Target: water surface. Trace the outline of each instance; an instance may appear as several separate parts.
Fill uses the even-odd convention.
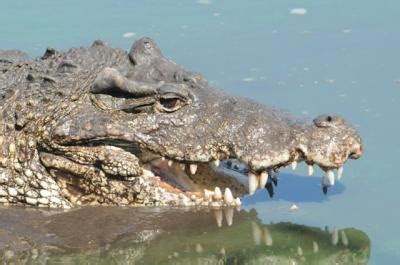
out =
[[[315,1],[304,0],[260,1],[212,0],[184,1],[134,1],[120,0],[114,1],[100,0],[94,1],[6,0],[1,2],[0,17],[0,48],[18,48],[26,51],[32,56],[40,56],[48,45],[62,50],[73,46],[90,45],[94,39],[101,38],[115,46],[128,49],[134,40],[145,35],[154,38],[161,46],[165,54],[189,69],[203,73],[215,86],[232,94],[250,97],[266,104],[285,108],[295,113],[312,117],[322,113],[337,113],[345,117],[358,127],[365,142],[365,154],[360,161],[352,161],[345,166],[344,179],[324,197],[321,193],[318,178],[304,177],[305,167],[301,167],[293,176],[290,172],[283,175],[275,196],[271,201],[264,190],[245,200],[245,209],[256,209],[262,223],[290,222],[311,227],[356,227],[371,239],[371,264],[400,264],[399,216],[398,208],[400,179],[395,172],[399,163],[400,148],[399,101],[400,80],[398,46],[400,39],[399,17],[400,2],[392,0],[383,1],[339,0]],[[288,211],[292,204],[296,204],[300,210]],[[193,234],[198,230],[192,227]]]
[[[255,210],[241,211],[231,208],[220,210],[207,210],[154,208],[150,209],[140,208],[90,207],[64,211],[16,208],[0,208],[0,221],[2,228],[0,232],[0,259],[7,263],[15,262],[25,264],[184,264],[360,264],[366,264],[370,256],[371,244],[367,235],[362,231],[352,228],[319,228],[285,222],[262,224]]]

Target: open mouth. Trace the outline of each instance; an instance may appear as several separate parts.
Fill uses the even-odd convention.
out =
[[[264,166],[263,162],[253,160],[245,161],[228,152],[216,154],[220,159],[211,158],[207,161],[195,160],[187,160],[182,157],[165,156],[134,144],[130,141],[115,139],[97,139],[66,142],[51,154],[41,154],[41,160],[56,180],[66,198],[74,204],[136,205],[151,204],[156,201],[155,205],[189,206],[234,207],[241,205],[241,198],[247,194],[253,195],[258,189],[266,189],[271,198],[274,194],[274,188],[277,184],[279,173],[282,168],[290,167],[295,170],[298,163],[303,161],[307,164],[309,176],[314,174],[314,165],[319,166],[325,173],[321,179],[322,190],[326,194],[329,187],[333,186],[335,182],[335,172],[338,180],[342,177],[344,163],[350,158],[356,158],[357,154],[350,154],[335,167],[324,165],[311,160],[301,151],[292,152],[281,162]]]
[[[203,205],[219,206],[233,206],[241,204],[240,198],[247,194],[252,195],[259,189],[266,189],[271,199],[274,195],[274,189],[277,185],[279,176],[281,169],[290,167],[294,172],[299,162],[305,161],[309,176],[314,175],[314,166],[317,165],[324,173],[321,178],[322,193],[327,194],[328,188],[335,185],[335,179],[340,180],[343,173],[343,165],[336,168],[323,166],[306,160],[298,156],[298,160],[289,161],[256,171],[251,169],[249,165],[235,158],[221,160],[214,160],[207,163],[200,163],[177,161],[163,157],[151,162],[152,170],[164,183],[164,187],[169,186],[174,187],[177,191],[195,195],[199,197],[203,197],[206,201]],[[226,192],[222,193],[223,189]]]

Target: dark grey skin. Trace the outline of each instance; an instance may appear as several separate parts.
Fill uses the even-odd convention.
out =
[[[240,205],[240,199],[234,198],[244,194],[247,189],[251,194],[271,182],[274,172],[278,172],[281,167],[303,161],[310,165],[317,165],[328,173],[322,179],[323,189],[334,184],[333,170],[337,170],[340,177],[342,167],[347,160],[359,158],[363,151],[362,141],[357,131],[340,117],[332,115],[321,115],[309,123],[300,123],[275,110],[245,98],[230,96],[211,88],[201,75],[189,72],[163,56],[157,45],[150,38],[143,38],[135,42],[129,53],[109,46],[101,41],[97,41],[89,48],[78,48],[62,53],[49,48],[43,57],[30,61],[16,54],[11,60],[0,60],[1,124],[0,138],[2,151],[0,155],[0,203],[25,203],[38,206],[63,207],[84,204],[119,205],[210,205],[215,207]],[[249,180],[215,172],[220,160],[235,159],[246,165]]]

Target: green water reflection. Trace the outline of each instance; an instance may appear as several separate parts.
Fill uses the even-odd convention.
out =
[[[238,211],[236,209],[214,210],[150,209],[114,208],[84,208],[65,212],[43,211],[35,209],[13,208],[0,208],[0,246],[1,260],[6,263],[14,261],[19,264],[189,264],[366,264],[370,256],[371,242],[365,233],[354,228],[335,229],[312,227],[290,223],[262,224],[255,211]]]

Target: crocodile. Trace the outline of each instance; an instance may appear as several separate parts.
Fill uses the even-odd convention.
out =
[[[354,127],[338,115],[321,115],[310,121],[296,118],[279,109],[268,107],[250,99],[229,95],[211,87],[203,75],[188,71],[163,55],[158,45],[150,38],[144,37],[134,42],[129,51],[112,47],[103,41],[97,40],[89,47],[73,48],[64,52],[48,47],[43,56],[31,60],[21,51],[0,51],[0,203],[66,208],[78,205],[162,206],[239,206],[243,195],[265,187],[270,191],[280,169],[290,165],[295,168],[298,162],[306,162],[311,175],[315,164],[324,171],[321,181],[324,193],[335,181],[335,171],[341,177],[344,163],[350,159],[357,159],[363,154],[363,145],[360,135]],[[244,174],[239,176],[219,170],[224,161],[236,161],[245,166]]]

